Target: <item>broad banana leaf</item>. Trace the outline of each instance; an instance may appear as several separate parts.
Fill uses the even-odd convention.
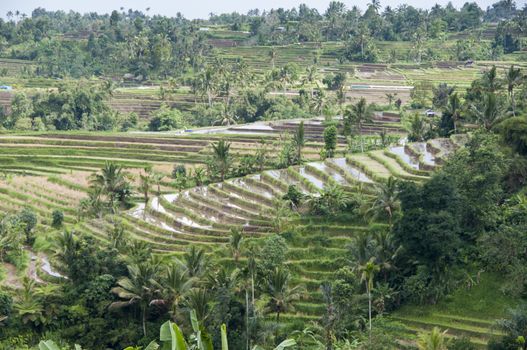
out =
[[[222,350],[228,350],[228,346],[227,333],[226,326],[227,325],[223,324],[221,326],[221,336]]]
[[[39,350],[62,350],[51,340],[47,340],[45,341],[41,341],[38,346],[39,346]]]
[[[296,341],[293,339],[286,339],[278,345],[275,349],[276,350],[283,350],[289,347],[291,347],[297,345]]]
[[[163,343],[162,350],[187,350],[187,345],[183,335],[179,327],[175,324],[170,321],[168,321],[161,325],[160,332],[160,339]]]

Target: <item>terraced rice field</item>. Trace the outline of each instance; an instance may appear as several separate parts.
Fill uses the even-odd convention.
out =
[[[37,134],[0,137],[0,167],[4,174],[0,182],[0,209],[11,212],[28,206],[35,211],[44,227],[49,227],[53,210],[61,210],[65,215],[65,225],[102,241],[109,241],[108,233],[117,221],[121,223],[132,238],[149,243],[157,254],[179,256],[191,245],[197,245],[216,258],[228,241],[231,228],[240,229],[248,238],[261,239],[275,231],[275,202],[285,194],[289,185],[294,184],[305,193],[317,193],[329,184],[338,184],[350,193],[361,192],[368,197],[376,183],[386,181],[390,176],[411,181],[423,181],[443,159],[465,142],[463,137],[431,140],[426,143],[410,143],[381,150],[318,161],[318,151],[322,145],[315,135],[320,131],[315,120],[305,153],[308,162],[302,165],[278,170],[266,170],[260,173],[176,192],[170,183],[163,183],[162,196],[153,198],[147,205],[139,202],[134,208],[119,217],[111,215],[78,221],[76,208],[80,200],[86,197],[88,176],[109,160],[122,164],[131,172],[137,172],[147,164],[168,175],[176,162],[190,166],[204,162],[210,151],[210,142],[228,136],[235,153],[252,153],[266,139],[272,155],[280,150],[272,142],[280,139],[273,133],[245,132],[238,130],[220,133],[181,135],[137,135]],[[287,264],[295,277],[293,282],[304,284],[309,292],[293,311],[283,316],[287,326],[293,329],[298,323],[318,319],[324,311],[322,296],[318,287],[337,269],[346,264],[345,258],[355,233],[369,229],[367,224],[317,218],[304,217],[298,220],[298,232],[286,238],[288,242]],[[483,343],[487,338],[473,332],[484,332],[485,320],[466,319],[446,314],[457,325],[456,334],[470,335],[475,343]],[[397,316],[412,332],[433,324],[443,326],[436,314],[432,319],[422,316]],[[281,126],[281,133],[296,129],[287,123]],[[387,115],[385,122],[394,122]]]
[[[147,206],[140,204],[121,218],[126,226],[132,230],[134,237],[149,242],[158,253],[180,255],[189,244],[196,244],[211,253],[228,241],[231,229],[241,229],[248,237],[259,238],[273,232],[273,208],[277,199],[283,196],[289,185],[295,184],[303,193],[316,193],[329,184],[339,184],[350,192],[360,191],[368,195],[373,189],[376,182],[385,181],[389,176],[417,181],[425,179],[431,172],[421,168],[423,157],[408,151],[412,144],[402,146],[406,157],[400,156],[398,147],[342,158],[334,158],[279,170],[269,170],[261,173],[206,186],[194,188],[177,193],[164,195],[150,202]],[[319,287],[332,272],[345,264],[344,258],[355,233],[369,229],[365,224],[353,224],[306,217],[299,220],[300,234],[286,238],[290,246],[287,256],[287,264],[296,277],[294,281],[305,285],[308,291],[306,299],[297,304],[295,311],[283,316],[290,326],[294,327],[295,321],[306,321],[318,319],[324,308]],[[444,148],[435,147],[456,147],[448,138],[437,142],[429,142],[426,147],[438,159]],[[104,239],[99,230],[93,234],[100,239]],[[105,223],[97,222],[89,225],[101,227]]]

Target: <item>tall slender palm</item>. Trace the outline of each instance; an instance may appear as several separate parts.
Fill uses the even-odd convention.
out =
[[[501,83],[499,79],[498,80],[497,69],[495,65],[490,69],[490,70],[484,73],[482,80],[484,86],[487,92],[493,93],[500,88]]]
[[[163,173],[157,172],[152,172],[152,181],[154,185],[155,183],[156,189],[156,196],[158,196],[158,198],[161,194],[161,184],[165,176]]]
[[[237,264],[241,255],[241,251],[243,239],[243,235],[241,234],[240,230],[232,228],[229,240],[229,247],[234,260]]]
[[[112,292],[116,294],[122,301],[113,302],[109,308],[120,308],[135,304],[140,307],[143,335],[146,336],[146,316],[147,308],[160,292],[159,285],[157,281],[159,270],[159,264],[149,261],[127,266],[129,277],[123,277],[117,281],[118,286],[113,288]]]
[[[398,257],[402,250],[402,246],[397,242],[391,230],[380,229],[375,231],[374,231],[372,236],[375,242],[374,254],[377,263],[380,267],[383,273],[384,281],[387,282],[388,277],[388,273],[396,268],[395,263]]]
[[[301,298],[304,292],[303,286],[299,285],[291,287],[290,282],[290,273],[284,269],[278,268],[270,272],[267,281],[268,287],[267,292],[271,298],[270,299],[267,304],[267,312],[276,313],[276,322],[280,322],[280,314],[294,309],[294,303]]]
[[[187,250],[183,256],[183,262],[182,262],[187,269],[188,275],[191,277],[200,277],[205,270],[207,263],[204,249],[200,249],[193,245]]]
[[[351,125],[355,124],[359,131],[361,138],[361,151],[364,152],[364,147],[363,143],[362,130],[364,124],[372,121],[373,116],[374,114],[372,106],[367,103],[366,99],[363,96],[355,105],[351,105],[345,110],[344,115],[347,119],[347,122]]]
[[[167,266],[165,274],[161,280],[160,284],[163,290],[163,302],[168,304],[170,308],[170,313],[174,321],[177,315],[178,309],[182,303],[186,295],[192,287],[195,281],[194,279],[189,276],[185,268],[180,264],[175,263]]]
[[[455,92],[449,95],[447,104],[445,110],[446,113],[451,116],[454,126],[454,133],[457,133],[457,125],[459,121],[461,118],[461,112],[462,108],[461,101],[457,92]]]
[[[328,99],[326,93],[319,87],[317,87],[317,92],[311,100],[310,103],[310,107],[312,111],[318,115],[322,114],[323,111],[328,101]]]
[[[309,83],[310,85],[310,95],[312,99],[314,94],[313,84],[317,81],[318,75],[318,69],[315,64],[306,68],[306,75],[303,82],[305,83]]]
[[[140,179],[139,187],[139,191],[143,194],[145,206],[144,214],[145,216],[147,211],[149,200],[149,196],[151,189],[153,181],[152,176],[150,169],[145,168],[143,173],[139,175]]]
[[[379,217],[378,216],[383,214],[387,216],[390,227],[392,226],[393,217],[395,213],[400,207],[400,203],[398,197],[399,193],[397,180],[393,177],[390,177],[386,183],[380,183],[376,185],[376,190],[375,199],[370,210],[373,214],[374,217]]]
[[[305,144],[305,140],[304,133],[305,135],[304,128],[304,123],[305,122],[301,121],[293,137],[293,141],[295,145],[297,153],[297,158],[298,162],[301,162],[302,158],[302,148],[303,148]]]
[[[207,289],[201,288],[192,288],[187,295],[186,301],[188,308],[195,311],[197,318],[198,322],[203,323],[208,317],[210,313],[211,294],[209,293]]]
[[[214,90],[216,85],[216,77],[214,69],[211,67],[206,67],[199,79],[199,85],[201,90],[207,95],[208,103],[209,107],[212,107],[212,103],[213,93]]]
[[[213,153],[213,160],[216,167],[220,173],[221,178],[222,182],[225,178],[225,176],[229,169],[231,161],[230,152],[230,146],[232,145],[223,139],[212,145]]]
[[[483,127],[487,130],[492,129],[503,117],[502,109],[496,95],[491,92],[487,92],[483,97],[483,99],[479,105],[471,105],[471,112]]]
[[[516,115],[515,106],[515,98],[514,91],[515,87],[519,85],[522,81],[523,79],[520,68],[514,68],[516,67],[512,64],[506,74],[506,78],[507,88],[509,96],[511,103],[512,111],[514,116]]]
[[[277,57],[277,52],[274,46],[269,50],[268,55],[268,56],[270,60],[272,67],[273,70],[275,67],[275,61]]]
[[[361,281],[365,283],[365,285],[368,297],[368,305],[369,327],[370,337],[371,339],[372,321],[372,291],[374,287],[374,278],[376,273],[380,271],[379,265],[375,264],[374,257],[364,265],[359,267],[359,269],[361,272]]]

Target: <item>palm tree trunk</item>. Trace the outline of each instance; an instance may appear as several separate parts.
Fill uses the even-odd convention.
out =
[[[371,340],[372,322],[372,307],[371,292],[372,291],[368,290],[369,312],[369,336],[370,342],[371,344]]]
[[[147,333],[146,330],[146,305],[142,307],[142,322],[143,334],[145,338]]]
[[[249,345],[250,340],[249,327],[249,302],[248,291],[246,288],[245,293],[246,311],[246,350],[249,350],[250,348],[250,343]]]
[[[516,115],[515,110],[515,101],[514,92],[515,91],[511,90],[511,103],[513,115],[514,116]]]
[[[253,316],[254,317],[255,298],[255,291],[254,278],[254,274],[251,274],[251,290],[252,296],[251,294],[252,299],[251,302],[252,306],[252,310]]]
[[[364,143],[362,131],[362,127],[360,125],[359,128],[360,137],[361,145],[361,153],[364,153]]]

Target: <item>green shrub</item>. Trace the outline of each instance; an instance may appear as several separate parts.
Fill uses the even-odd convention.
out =
[[[56,228],[60,228],[62,226],[64,218],[64,213],[61,211],[57,209],[54,209],[52,213],[52,227]]]

